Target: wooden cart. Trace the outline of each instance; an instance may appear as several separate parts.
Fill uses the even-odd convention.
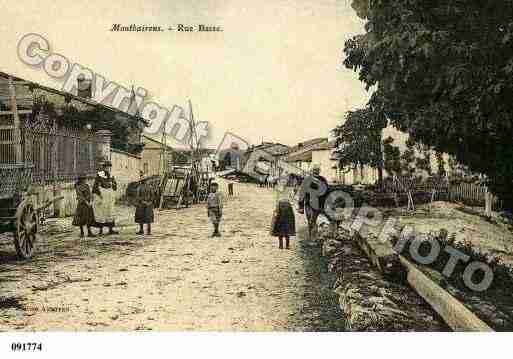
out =
[[[35,200],[35,196],[30,193],[30,186],[32,166],[24,164],[0,164],[0,233],[13,232],[13,238],[14,246],[19,258],[26,259],[32,257],[36,247],[40,225],[43,223],[44,217],[41,215],[44,209],[49,206],[55,201],[63,197],[57,197],[38,206]]]

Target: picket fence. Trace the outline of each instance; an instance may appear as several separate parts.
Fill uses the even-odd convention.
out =
[[[460,202],[466,205],[484,207],[486,200],[487,186],[474,183],[466,183],[462,182],[457,184],[449,184],[446,180],[416,181],[407,177],[396,178],[392,181],[385,181],[383,190],[387,193],[424,193],[429,194],[434,192],[433,200],[444,200],[452,202]],[[500,211],[503,209],[501,201],[494,195],[490,193],[491,205],[491,211]]]
[[[457,185],[451,185],[449,188],[449,201],[458,201],[471,206],[485,206],[485,196],[487,192],[487,186],[471,183],[461,183]],[[492,211],[498,211],[502,210],[502,202],[493,194],[491,195]]]

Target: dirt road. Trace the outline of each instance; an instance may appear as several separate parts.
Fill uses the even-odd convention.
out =
[[[291,250],[278,250],[276,240],[268,235],[268,228],[275,198],[271,190],[248,184],[235,184],[236,196],[228,200],[225,206],[221,238],[210,238],[211,230],[203,204],[180,210],[156,211],[156,220],[151,237],[135,236],[136,228],[132,221],[133,208],[121,207],[119,215],[120,235],[81,240],[77,238],[77,230],[69,226],[71,219],[59,220],[42,239],[36,257],[25,263],[14,259],[12,244],[0,241],[0,331],[61,330],[101,331],[124,330],[211,330],[228,331],[341,330],[343,326],[335,297],[329,289],[330,277],[323,269],[317,251],[299,238],[293,240]],[[304,226],[303,217],[296,216],[299,227]]]

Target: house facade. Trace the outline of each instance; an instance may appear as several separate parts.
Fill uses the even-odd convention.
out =
[[[137,141],[146,122],[138,117],[98,103],[92,100],[54,89],[8,74],[0,72],[0,163],[7,173],[20,166],[30,168],[29,184],[36,204],[42,203],[51,198],[61,196],[65,197],[49,208],[47,215],[67,216],[73,213],[76,206],[74,183],[79,175],[85,175],[91,181],[95,176],[100,160],[110,159],[113,164],[113,172],[121,186],[132,178],[132,168],[118,168],[118,157],[137,157],[137,154],[113,154],[116,141],[132,145],[127,148],[137,149],[142,147],[137,143],[130,144],[130,139]],[[128,130],[128,140],[123,140],[111,135],[124,125]],[[9,185],[9,181],[13,184],[20,184],[20,178],[12,178],[0,182],[2,188]]]
[[[302,142],[291,148],[290,152],[284,158],[285,161],[304,171],[304,173],[309,173],[314,166],[319,166],[322,175],[331,183],[337,183],[341,181],[341,173],[337,166],[337,162],[333,157],[334,143],[327,138],[317,138]]]

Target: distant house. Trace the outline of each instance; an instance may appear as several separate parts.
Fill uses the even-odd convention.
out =
[[[359,166],[351,165],[339,170],[340,174],[340,182],[347,184],[369,184],[376,183],[378,179],[378,169],[367,165]],[[393,139],[392,145],[397,147],[402,154],[407,149],[406,143],[409,137],[407,133],[402,132],[390,125],[383,129],[382,136],[383,140],[389,137]],[[430,163],[433,173],[436,173],[438,165],[433,152],[430,159]],[[443,158],[445,162],[445,166],[444,167],[447,174],[451,171],[448,164],[449,160],[449,156],[447,154],[443,154]],[[424,171],[420,171],[416,174],[422,177],[426,177],[428,175]],[[383,172],[383,177],[385,178],[392,175],[384,169]],[[419,156],[418,150],[415,150],[415,155]],[[334,155],[334,159],[336,160],[336,155]]]
[[[219,169],[223,170],[228,169],[233,169],[242,170],[245,164],[245,152],[238,147],[240,146],[236,143],[232,143],[229,148],[221,150],[217,153],[217,158],[219,165]]]
[[[145,177],[150,176],[157,175],[161,175],[165,169],[173,152],[173,148],[162,143],[162,142],[155,139],[147,135],[143,135],[142,139],[144,146],[143,150],[141,153],[141,166],[140,171],[142,171]]]
[[[280,143],[268,142],[263,142],[259,145],[253,146],[248,149],[244,154],[245,162],[251,158],[257,151],[262,151],[266,153],[266,156],[260,159],[256,164],[255,171],[263,175],[269,175],[274,177],[280,175],[280,170],[278,164],[278,160],[284,156],[290,151],[290,147],[286,145]]]
[[[284,158],[285,161],[301,169],[306,173],[310,172],[314,165],[318,165],[321,171],[321,175],[325,177],[330,182],[339,182],[341,179],[341,174],[337,167],[337,163],[333,156],[334,143],[329,141],[328,138],[317,138],[306,141],[304,141],[291,148],[290,152]]]
[[[327,142],[327,138],[316,138],[301,142],[291,148],[287,154],[283,159],[287,162],[294,164],[297,167],[305,171],[309,171],[311,166],[312,157],[311,153],[313,148],[318,145],[324,142]]]
[[[278,158],[286,154],[290,151],[290,147],[286,145],[280,143],[268,142],[263,142],[258,145],[252,146],[246,151],[245,156],[250,157],[252,153],[258,150],[264,151],[269,154],[275,158]]]

